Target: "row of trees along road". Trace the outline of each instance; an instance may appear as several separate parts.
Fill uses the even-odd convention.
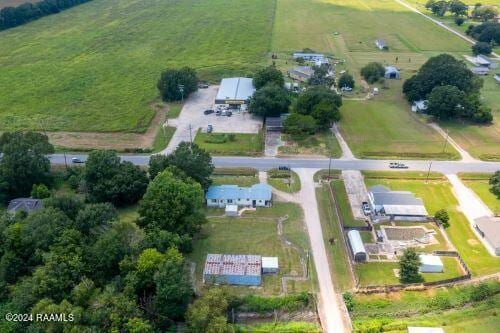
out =
[[[0,332],[163,332],[171,329],[175,321],[183,320],[193,293],[187,265],[184,254],[190,251],[193,236],[206,221],[202,208],[203,190],[209,186],[213,166],[209,155],[194,144],[183,143],[170,156],[155,156],[150,160],[151,173],[147,173],[139,167],[120,160],[114,151],[95,151],[90,154],[85,166],[71,168],[66,171],[50,171],[50,162],[44,155],[54,151],[46,136],[36,133],[22,133],[4,133],[0,138],[0,172],[2,200],[6,202],[12,198],[29,195],[33,187],[41,183],[50,190],[48,198],[44,199],[44,208],[28,215],[4,213],[0,215],[0,315],[3,319],[6,313],[72,314],[72,321],[60,322],[18,322],[0,321]],[[138,204],[138,217],[121,218],[115,206],[128,207]],[[60,192],[54,185],[67,183],[71,188]]]
[[[312,80],[311,85],[306,91],[297,95],[287,91],[284,87],[284,78],[282,73],[273,65],[262,69],[255,74],[253,79],[254,85],[257,89],[253,96],[250,98],[249,107],[250,112],[260,116],[267,117],[278,116],[289,112],[290,114],[285,121],[285,131],[291,134],[313,134],[318,131],[324,130],[330,128],[334,122],[340,120],[340,113],[339,108],[342,104],[341,97],[329,88],[333,82],[325,79],[326,73],[321,70],[316,70],[314,80]],[[292,100],[296,101],[292,106]]]
[[[452,56],[447,54],[442,54],[431,58],[420,68],[418,72],[403,83],[403,91],[408,101],[412,102],[420,100],[428,100],[428,107],[426,112],[439,120],[460,119],[468,119],[480,123],[490,123],[493,119],[491,109],[483,105],[480,100],[480,90],[483,84],[483,80],[475,75],[468,69],[463,61],[458,60]]]

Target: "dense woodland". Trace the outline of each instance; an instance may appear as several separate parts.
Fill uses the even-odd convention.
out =
[[[40,18],[49,15],[58,13],[68,8],[87,2],[92,0],[41,0],[43,1],[32,3],[25,3],[15,7],[6,7],[0,10],[0,30],[3,30],[15,27]]]

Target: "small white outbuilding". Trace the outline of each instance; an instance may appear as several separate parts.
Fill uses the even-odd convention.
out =
[[[420,270],[421,273],[438,273],[443,272],[444,269],[443,264],[439,256],[423,254],[419,256],[421,261]]]
[[[278,273],[279,269],[278,257],[262,257],[262,273],[265,274],[274,274]]]
[[[225,210],[225,215],[227,216],[234,217],[238,216],[238,206],[236,205],[226,205]]]

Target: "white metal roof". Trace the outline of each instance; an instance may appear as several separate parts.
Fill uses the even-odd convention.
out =
[[[252,78],[235,77],[237,78],[228,78],[222,79],[216,98],[216,100],[236,100],[245,101],[251,97],[255,91],[253,84]]]
[[[354,256],[358,253],[366,253],[360,234],[358,230],[352,230],[348,232],[348,234],[349,242],[351,246]]]
[[[385,214],[390,215],[397,215],[418,216],[428,216],[428,213],[423,205],[383,205],[384,210]]]
[[[424,254],[420,254],[419,257],[422,265],[438,266],[442,268],[443,264],[440,257],[439,256]]]
[[[245,255],[223,254],[207,254],[207,256],[203,274],[214,275],[261,275],[261,257],[257,255]]]
[[[278,261],[278,257],[262,257],[262,268],[265,269],[265,268],[278,269],[279,267]]]

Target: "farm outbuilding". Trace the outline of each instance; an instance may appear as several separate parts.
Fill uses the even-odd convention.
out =
[[[240,187],[236,185],[227,185],[213,186],[209,187],[205,197],[207,206],[224,208],[228,205],[232,205],[248,207],[270,207],[272,203],[272,187],[267,184],[254,184],[250,187]]]
[[[425,273],[438,273],[443,272],[444,269],[443,264],[439,256],[423,254],[419,255],[419,256],[421,263],[420,268],[420,272]]]
[[[325,58],[324,54],[314,53],[295,52],[294,54],[293,52],[293,59],[295,60],[301,58],[307,61],[312,61],[316,62],[317,61],[321,61]]]
[[[225,210],[225,215],[230,217],[234,217],[238,216],[238,206],[236,205],[226,205]]]
[[[224,284],[237,285],[256,286],[260,285],[262,281],[262,263],[261,256],[255,255],[214,254],[208,254],[207,256],[203,274],[203,283]]]
[[[400,220],[421,221],[427,219],[428,214],[422,200],[414,196],[413,193],[406,191],[392,191],[388,188],[382,185],[377,185],[370,188],[368,194],[369,199],[372,209],[376,216],[386,216],[394,220]]]
[[[377,39],[376,41],[375,39],[375,44],[378,49],[381,50],[387,50],[388,48],[387,44],[386,44],[385,40],[381,39]]]
[[[423,112],[427,110],[428,106],[428,100],[420,100],[413,102],[411,109],[412,112]]]
[[[239,106],[247,103],[249,99],[255,91],[252,78],[235,77],[237,78],[228,78],[222,79],[218,92],[215,99],[215,104],[226,104],[230,106]]]
[[[348,233],[348,237],[354,260],[358,262],[363,262],[367,261],[367,253],[362,241],[361,236],[358,230],[350,230]]]
[[[396,67],[392,66],[386,66],[385,68],[385,72],[384,77],[387,79],[400,79],[400,73],[398,69]]]
[[[262,273],[265,274],[275,274],[279,272],[279,266],[278,257],[262,257]]]
[[[296,66],[293,68],[288,70],[287,72],[289,77],[295,80],[302,82],[306,82],[313,76],[314,72],[314,70],[309,66]]]

